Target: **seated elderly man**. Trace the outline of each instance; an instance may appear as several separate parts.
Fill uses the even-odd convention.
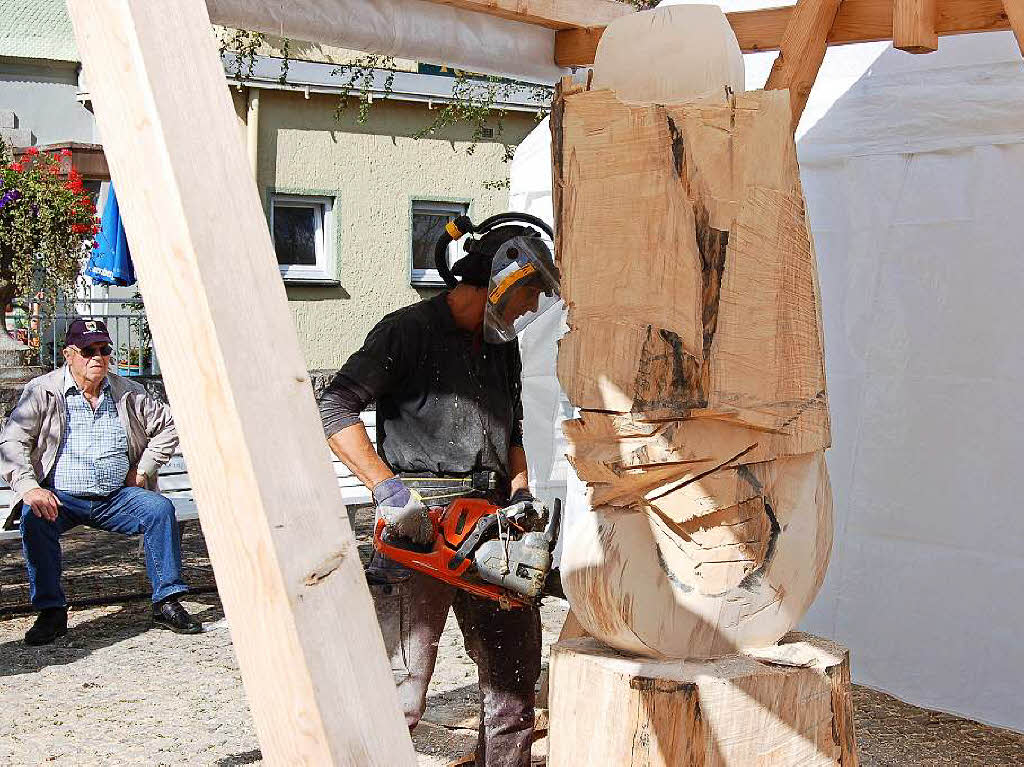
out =
[[[158,468],[169,460],[179,442],[169,408],[147,394],[142,386],[108,372],[112,342],[102,321],[75,319],[68,329],[64,352],[65,366],[30,381],[0,436],[0,473],[23,503],[21,521],[22,539],[33,606],[42,612],[24,638],[27,645],[44,645],[67,633],[67,602],[61,586],[60,534],[80,524],[129,535],[142,534],[147,570],[153,589],[153,620],[159,625],[184,634],[200,633],[202,625],[186,612],[176,598],[188,590],[181,578],[180,536],[172,502],[155,491]]]

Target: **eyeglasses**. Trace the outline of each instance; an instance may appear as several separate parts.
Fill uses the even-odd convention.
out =
[[[91,358],[97,356],[109,356],[112,352],[112,347],[109,345],[101,345],[99,346],[91,346],[86,349],[79,349],[75,347],[80,355],[85,358]]]

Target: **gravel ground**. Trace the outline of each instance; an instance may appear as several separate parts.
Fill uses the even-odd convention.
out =
[[[137,599],[71,610],[69,635],[48,648],[27,648],[20,641],[34,617],[20,612],[26,593],[20,550],[4,544],[0,556],[0,765],[248,765],[262,762],[221,606],[215,593],[193,595],[184,603],[208,628],[201,636],[185,637],[151,627],[148,601]],[[876,691],[854,687],[857,738],[863,767],[905,767],[917,765],[1024,765],[1024,735],[989,727],[966,719],[918,708]],[[441,639],[437,674],[432,682],[425,719],[414,735],[421,767],[441,767],[472,751],[475,740],[477,701],[475,668],[465,653],[453,618]],[[65,538],[67,586],[72,603],[102,595],[139,593],[147,588],[137,544],[127,539],[90,532]],[[209,590],[214,584],[198,525],[187,523],[182,537],[190,583]],[[550,599],[543,612],[546,652],[565,616],[564,604]],[[361,511],[356,524],[365,555],[368,515]],[[536,754],[543,754],[544,740],[538,742]]]

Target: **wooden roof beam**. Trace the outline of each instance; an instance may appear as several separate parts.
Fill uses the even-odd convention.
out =
[[[938,45],[938,37],[935,30],[936,12],[936,0],[894,0],[893,27],[893,45],[897,49],[916,54],[936,52]]]
[[[636,8],[613,0],[426,0],[439,4],[559,30],[567,30],[606,25],[618,17],[636,12]]]
[[[833,25],[840,6],[840,0],[798,0],[791,15],[780,45],[780,53],[774,63],[764,89],[789,89],[792,114],[792,126],[794,130],[798,124],[827,49],[827,37]]]
[[[889,40],[893,37],[893,0],[843,0],[827,39],[829,45]],[[954,34],[1010,30],[1010,24],[1002,0],[936,0],[935,32],[939,36]],[[783,7],[726,14],[736,34],[741,49],[746,53],[779,49],[794,7]],[[556,32],[556,64],[567,67],[592,65],[602,29],[566,30]],[[1024,1],[1008,0],[1017,6],[1019,15],[1024,16]]]
[[[1011,27],[1013,31],[1022,54],[1024,54],[1024,0],[1003,0],[1003,5]]]

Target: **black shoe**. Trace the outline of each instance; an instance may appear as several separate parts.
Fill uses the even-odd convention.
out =
[[[63,607],[43,608],[33,626],[26,633],[24,640],[26,645],[37,646],[50,644],[58,638],[67,634],[67,608]]]
[[[154,622],[161,626],[182,634],[196,634],[202,632],[202,624],[189,615],[176,599],[169,598],[153,606],[153,611],[152,615]]]

